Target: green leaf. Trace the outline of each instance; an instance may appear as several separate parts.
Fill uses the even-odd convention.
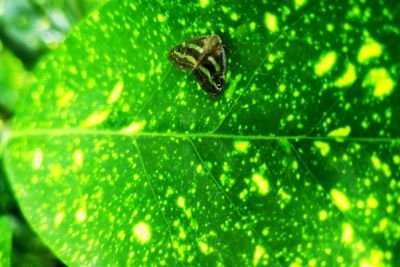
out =
[[[24,68],[21,61],[12,54],[8,49],[4,48],[2,43],[0,40],[0,118],[7,118],[14,109],[19,98],[20,93],[31,83],[32,77]],[[0,129],[2,128],[0,122]]]
[[[10,266],[11,243],[11,239],[12,235],[11,226],[8,217],[2,216],[4,217],[0,217],[0,234],[1,232],[0,239],[0,265],[5,267]]]
[[[267,1],[202,1],[111,1],[78,26],[60,49],[40,64],[36,72],[39,82],[19,105],[12,129],[4,144],[4,158],[11,183],[22,210],[34,229],[67,265],[208,265],[245,266],[254,265],[293,266],[395,266],[399,263],[400,217],[400,149],[399,32],[400,6],[391,2],[297,1],[284,3]],[[197,85],[193,75],[172,67],[165,56],[172,47],[192,37],[212,33],[219,33],[226,46],[228,62],[226,91],[220,98],[211,98]]]

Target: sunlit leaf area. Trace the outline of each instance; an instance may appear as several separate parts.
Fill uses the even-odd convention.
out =
[[[317,266],[400,267],[400,2],[392,0],[292,0],[288,1],[252,0],[69,0],[0,0],[0,266]],[[212,88],[222,89],[217,95]]]

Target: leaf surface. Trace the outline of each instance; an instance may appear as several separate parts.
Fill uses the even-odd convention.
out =
[[[36,72],[39,82],[20,104],[4,152],[8,174],[22,210],[32,226],[53,250],[69,265],[226,265],[319,266],[323,265],[390,266],[399,262],[400,216],[399,206],[400,136],[399,46],[399,6],[390,2],[299,1],[280,3],[246,0],[238,1],[184,1],[111,1],[81,24],[57,51],[40,64]],[[219,34],[227,47],[227,89],[220,98],[212,98],[202,91],[191,74],[173,68],[166,56],[172,47],[192,37],[212,33]]]
[[[10,266],[11,243],[11,239],[12,235],[11,226],[9,220],[9,218],[5,216],[1,216],[3,217],[0,217],[0,233],[1,231],[0,240],[0,264],[5,267]]]

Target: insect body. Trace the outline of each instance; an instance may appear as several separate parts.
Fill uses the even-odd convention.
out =
[[[198,82],[205,91],[214,96],[218,95],[223,91],[225,79],[226,65],[226,57],[221,38],[217,35],[208,35],[191,39],[177,46],[170,51],[168,55],[169,60],[180,68],[193,72]]]

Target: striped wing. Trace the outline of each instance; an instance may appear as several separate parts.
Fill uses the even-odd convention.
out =
[[[191,71],[196,67],[203,56],[205,52],[203,48],[205,44],[209,38],[209,36],[201,36],[196,38],[191,39],[175,47],[169,52],[168,57],[171,62],[180,68]]]
[[[221,93],[224,87],[226,67],[226,57],[224,49],[222,45],[220,45],[213,51],[207,55],[204,56],[201,61],[198,65],[193,71],[194,75],[201,86],[205,91],[214,96],[216,96]]]
[[[202,88],[211,95],[215,96],[221,93],[224,87],[226,66],[226,57],[221,38],[217,35],[212,35],[202,36],[191,39],[175,47],[169,52],[168,57],[171,62],[177,66],[185,70],[192,71]]]

